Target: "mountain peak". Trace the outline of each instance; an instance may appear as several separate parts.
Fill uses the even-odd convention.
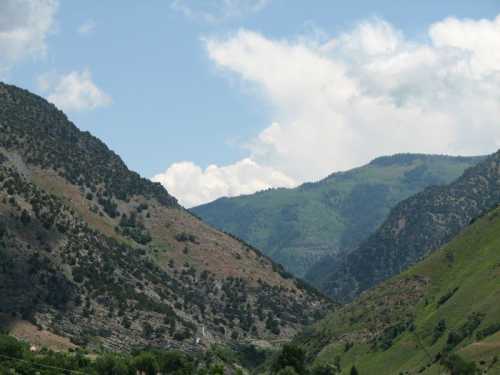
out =
[[[169,207],[178,207],[177,200],[171,196],[160,184],[141,177],[136,173],[129,170],[119,156],[114,153],[101,141],[87,132],[83,132],[67,119],[66,115],[44,99],[14,86],[2,84],[0,91],[0,124],[3,134],[0,140],[0,145],[4,147],[15,146],[17,151],[21,153],[28,163],[35,165],[43,169],[50,168],[56,171],[70,182],[93,192],[101,191],[105,196],[116,197],[123,200],[130,199],[133,195],[140,194],[156,199],[162,204]]]
[[[428,161],[433,159],[438,160],[445,160],[451,162],[460,163],[473,158],[481,159],[485,156],[476,156],[470,157],[458,156],[454,156],[442,154],[433,154],[411,153],[398,153],[391,155],[378,157],[372,160],[369,164],[379,166],[404,165],[409,165],[414,163],[419,160]]]

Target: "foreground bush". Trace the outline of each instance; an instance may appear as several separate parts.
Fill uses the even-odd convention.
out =
[[[67,353],[55,352],[44,349],[39,352],[31,352],[28,344],[19,341],[12,337],[5,335],[0,335],[0,374],[39,375],[81,374],[96,375],[134,375],[138,373],[146,375],[168,374],[181,375],[224,375],[224,366],[220,363],[208,363],[203,357],[191,356],[180,352],[155,350],[141,351],[130,355],[122,354],[105,353],[97,356],[96,360],[91,360],[85,353],[79,350]]]

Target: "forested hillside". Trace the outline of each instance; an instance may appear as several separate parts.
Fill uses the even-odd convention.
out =
[[[289,337],[306,324],[321,316],[331,304],[327,299],[291,276],[257,250],[208,226],[180,207],[161,185],[150,182],[128,169],[118,156],[92,135],[81,131],[67,119],[65,115],[43,99],[17,87],[0,84],[0,313],[10,314],[72,341],[77,346],[126,350],[139,346],[154,346],[203,349],[214,343],[223,343],[254,338],[273,339]]]
[[[342,301],[350,300],[363,291],[392,276],[396,275],[441,246],[453,238],[474,219],[490,210],[500,203],[500,151],[469,169],[458,179],[449,185],[431,187],[399,203],[391,212],[381,227],[355,250],[341,258],[334,259],[321,265],[322,271],[317,269],[310,273],[308,279],[331,296]]]
[[[480,161],[481,157],[455,157],[432,155],[402,154],[386,157],[381,157],[362,167],[345,172],[336,173],[318,182],[305,184],[295,189],[273,189],[246,196],[220,199],[208,204],[193,208],[192,211],[210,224],[239,237],[260,249],[295,275],[303,277],[317,261],[321,265],[325,256],[336,258],[339,254],[349,252],[376,230],[386,217],[392,207],[401,201],[431,185],[447,184],[460,176],[464,170]]]

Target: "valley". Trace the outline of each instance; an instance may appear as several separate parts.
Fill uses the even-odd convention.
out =
[[[392,208],[398,203],[432,185],[444,185],[458,178],[465,170],[481,161],[484,157],[456,157],[433,155],[401,154],[388,157],[381,157],[364,166],[343,172],[335,173],[318,182],[306,183],[294,189],[274,189],[232,198],[220,198],[214,202],[190,209],[199,217],[215,227],[235,235],[261,250],[296,276],[307,279],[321,288],[321,282],[315,279],[323,274],[321,267],[325,262],[332,262],[354,249],[380,226]]]
[[[216,202],[206,210],[232,215],[240,201],[280,202],[283,195],[284,208],[310,191],[322,191],[314,198],[329,196],[336,205],[324,204],[335,218],[335,208],[348,204],[372,215],[352,216],[351,229],[342,237],[334,224],[329,235],[345,247],[312,266],[306,278],[330,295],[331,299],[296,277],[255,248],[231,234],[215,229],[185,209],[162,187],[129,170],[119,157],[93,135],[79,130],[59,110],[41,98],[17,87],[0,84],[0,330],[0,367],[23,373],[21,362],[46,375],[62,370],[95,374],[126,374],[133,370],[183,374],[438,374],[449,371],[453,374],[495,373],[499,372],[500,226],[500,154],[471,158],[406,154],[380,158],[360,169],[332,175],[325,180],[293,190],[277,190]],[[331,223],[327,220],[315,230],[326,233]],[[277,222],[284,211],[271,206],[264,209],[278,213]],[[236,204],[227,210],[219,207],[230,201]],[[312,257],[304,250],[296,259]],[[244,205],[237,211],[244,213],[249,208]],[[264,210],[259,217],[270,219]]]

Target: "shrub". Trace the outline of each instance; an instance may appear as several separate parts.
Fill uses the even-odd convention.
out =
[[[457,355],[455,354],[443,358],[442,363],[451,373],[451,375],[473,375],[477,374],[478,369],[475,363],[466,361]]]
[[[17,358],[22,358],[23,352],[23,345],[14,338],[9,336],[1,335],[0,338],[0,354],[8,357]]]
[[[437,306],[439,307],[445,303],[458,291],[458,287],[457,287],[452,290],[448,291],[445,295],[441,296],[437,302]]]
[[[405,322],[401,322],[393,326],[387,327],[377,339],[379,347],[384,351],[389,349],[392,345],[395,339],[401,335],[408,327],[409,323]]]
[[[283,370],[287,368],[291,368],[299,375],[306,374],[305,361],[305,353],[303,349],[297,346],[290,344],[286,344],[276,359],[273,364],[272,369],[274,373],[280,373],[280,370]]]
[[[159,370],[159,365],[157,360],[155,356],[151,353],[144,352],[135,357],[132,362],[132,366],[135,370],[143,373],[146,375],[156,375]]]
[[[220,364],[216,364],[211,366],[209,371],[209,375],[224,375],[224,366]]]
[[[160,353],[158,356],[160,371],[167,374],[186,375],[191,375],[194,371],[194,364],[193,360],[186,355],[182,353],[178,352],[167,352],[165,353]]]
[[[492,324],[481,330],[477,332],[476,337],[479,340],[481,340],[496,333],[500,331],[500,323],[494,323],[496,324]]]
[[[191,234],[183,232],[182,233],[176,234],[176,236],[175,237],[178,242],[189,242],[196,243],[196,237],[192,234]]]
[[[433,331],[432,344],[435,344],[444,333],[446,329],[446,322],[444,319],[440,319]]]
[[[129,375],[128,364],[125,359],[117,355],[110,354],[106,354],[96,359],[95,366],[98,374],[103,375],[110,375],[108,374],[117,375]]]
[[[471,336],[475,329],[480,325],[484,315],[475,313],[467,318],[467,322],[463,324],[460,328],[449,333],[445,350],[449,351],[455,347],[466,338]]]

